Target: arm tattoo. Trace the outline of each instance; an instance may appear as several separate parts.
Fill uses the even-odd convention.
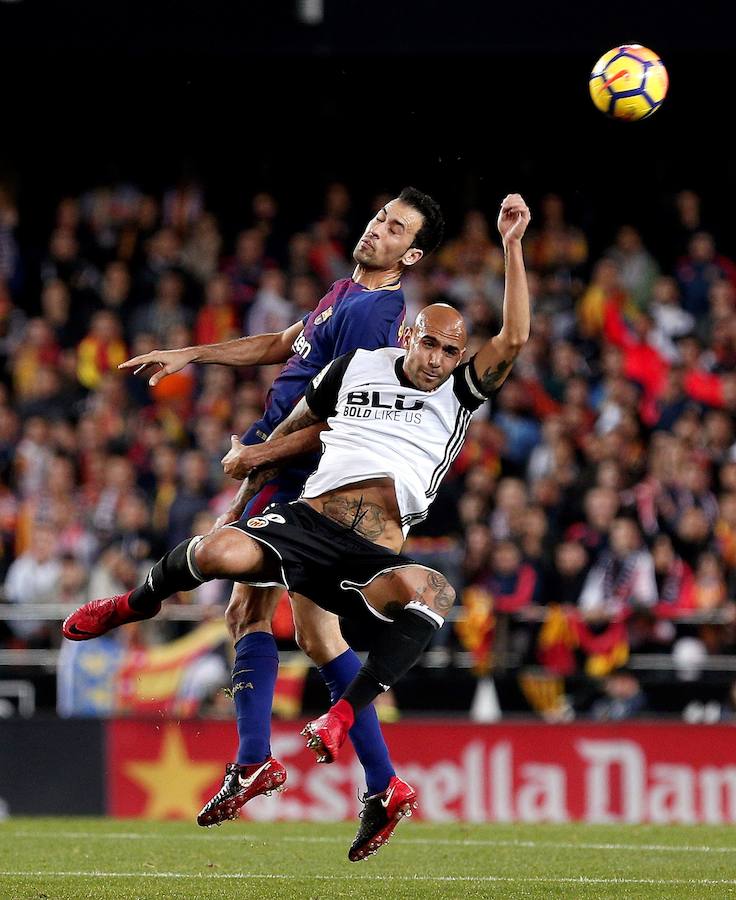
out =
[[[488,368],[480,378],[480,382],[481,390],[486,394],[490,394],[496,390],[505,377],[508,370],[512,364],[512,360],[502,360],[495,369]]]
[[[386,525],[386,519],[385,512],[381,506],[373,503],[365,503],[362,498],[356,499],[340,497],[324,501],[322,509],[324,514],[338,523],[354,530],[367,539],[374,540],[384,532]]]
[[[295,432],[321,421],[319,417],[314,414],[311,409],[307,406],[305,401],[301,401],[300,403],[284,422],[272,433],[271,438],[277,437]]]
[[[269,441],[295,432],[321,421],[320,417],[315,414],[308,405],[305,398],[302,398],[287,417],[281,422],[276,427],[268,438]]]

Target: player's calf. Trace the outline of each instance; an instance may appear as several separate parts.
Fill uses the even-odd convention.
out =
[[[381,693],[388,690],[419,661],[437,629],[444,623],[444,617],[436,610],[441,609],[448,611],[454,599],[454,591],[440,574],[429,570],[432,581],[427,580],[427,589],[423,595],[415,594],[391,611],[394,617],[392,626],[381,632],[370,651],[367,660],[341,697],[324,716],[307,724],[302,734],[308,737],[307,746],[314,751],[319,763],[331,763],[336,759],[356,715]],[[391,604],[386,604],[383,609],[389,609]]]

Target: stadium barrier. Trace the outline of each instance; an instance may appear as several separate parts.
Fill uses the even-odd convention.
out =
[[[532,723],[484,725],[425,719],[384,726],[398,771],[419,789],[420,817],[433,822],[562,822],[576,820],[592,823],[736,823],[736,732],[731,725],[692,725],[655,723],[546,725]],[[106,722],[41,720],[0,722],[0,803],[9,814],[104,813],[120,817],[191,819],[220,783],[225,762],[232,758],[236,739],[232,722],[195,720],[179,722],[160,720],[113,720]],[[350,749],[332,766],[316,766],[299,733],[300,723],[274,724],[272,752],[288,766],[289,778],[285,794],[253,800],[243,811],[243,818],[255,821],[300,820],[320,822],[354,819],[360,807],[357,796],[362,789],[362,773]]]

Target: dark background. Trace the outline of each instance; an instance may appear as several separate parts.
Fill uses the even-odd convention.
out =
[[[337,178],[350,184],[360,216],[374,193],[412,183],[435,194],[447,210],[451,232],[464,208],[476,204],[493,209],[506,192],[519,189],[532,205],[547,191],[564,193],[570,217],[586,227],[594,252],[611,240],[614,222],[638,223],[653,251],[667,256],[667,234],[662,228],[676,190],[687,186],[704,194],[706,214],[724,252],[736,252],[730,224],[736,174],[736,155],[732,151],[734,20],[727,3],[701,3],[685,7],[659,4],[420,2],[360,3],[349,0],[324,0],[324,21],[312,26],[299,21],[297,2],[235,2],[231,0],[77,3],[0,0],[0,78],[2,83],[0,177],[13,182],[20,199],[24,229],[47,234],[55,200],[100,182],[123,179],[158,188],[189,174],[206,185],[208,202],[231,232],[242,224],[248,199],[259,187],[273,190],[296,227],[315,213],[327,181]],[[655,49],[669,67],[671,94],[653,118],[639,123],[610,122],[593,107],[588,95],[588,73],[599,56],[613,45],[634,40]]]

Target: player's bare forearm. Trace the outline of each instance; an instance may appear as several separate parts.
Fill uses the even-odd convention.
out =
[[[244,337],[220,343],[189,348],[193,353],[192,362],[207,364],[219,364],[233,366],[249,366],[274,364],[286,361],[292,355],[291,346],[301,330],[301,322],[282,332],[270,333]]]
[[[289,416],[275,428],[268,440],[264,444],[250,445],[242,445],[236,435],[232,436],[230,449],[222,461],[225,474],[239,480],[249,476],[252,470],[265,466],[272,467],[276,470],[295,458],[319,448],[319,433],[327,427],[325,422],[319,419],[302,399]]]
[[[319,450],[320,446],[319,434],[329,427],[323,421],[307,426],[299,430],[276,437],[272,435],[270,439],[264,443],[253,447],[251,457],[254,467],[260,467],[265,465],[282,467],[285,463],[301,455]]]
[[[225,512],[218,517],[211,530],[215,531],[219,528],[237,521],[241,518],[246,507],[250,501],[276,473],[277,469],[268,470],[264,469],[254,472],[243,480],[236,495]]]
[[[191,363],[228,365],[233,366],[267,365],[285,362],[292,353],[292,345],[302,330],[300,322],[281,332],[249,336],[215,344],[193,346],[184,348],[167,350],[155,350],[132,358],[119,365],[121,369],[134,369],[134,375],[144,372],[152,367],[157,367],[149,379],[149,385],[154,386],[165,377],[179,371]]]
[[[288,417],[281,422],[273,431],[269,437],[267,442],[272,442],[282,437],[307,428],[317,423],[321,423],[325,424],[325,420],[320,418],[310,407],[303,396]]]
[[[503,306],[503,322],[500,332],[484,345],[475,357],[474,366],[483,391],[489,394],[498,389],[509,374],[512,364],[528,339],[530,331],[530,301],[521,241],[530,217],[528,209],[520,195],[509,195],[502,204],[498,226],[503,239],[505,264],[505,286]]]

